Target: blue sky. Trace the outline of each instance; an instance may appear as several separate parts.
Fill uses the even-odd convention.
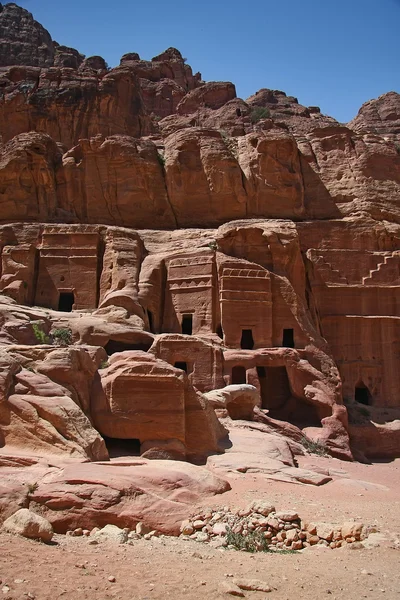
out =
[[[388,91],[400,91],[400,0],[338,0],[334,2],[321,0],[251,0],[221,0],[194,2],[179,0],[159,1],[111,0],[17,0],[17,4],[26,8],[48,29],[55,40],[62,44],[74,47],[88,56],[95,54],[103,56],[110,66],[116,66],[125,52],[138,52],[142,58],[149,59],[170,46],[178,48],[196,73],[200,70],[205,80],[226,80],[235,83],[238,96],[244,99],[262,87],[282,90],[297,97],[303,105],[319,105],[324,112],[345,123],[356,115],[361,104]]]

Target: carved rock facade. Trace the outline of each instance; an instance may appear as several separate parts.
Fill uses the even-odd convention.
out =
[[[0,304],[3,383],[0,410],[0,445],[5,453],[27,441],[27,452],[46,455],[52,449],[89,460],[107,459],[115,443],[131,441],[144,456],[204,461],[209,454],[221,452],[225,431],[204,394],[229,386],[252,385],[257,392],[232,409],[235,420],[246,414],[297,441],[303,437],[322,442],[333,455],[343,458],[400,455],[399,359],[400,355],[400,164],[399,95],[392,92],[364,105],[347,127],[279,91],[262,89],[246,101],[239,99],[231,82],[203,82],[173,47],[147,62],[134,53],[125,54],[118,67],[109,70],[101,57],[86,58],[73,49],[57,45],[30,14],[15,5],[0,6],[0,21],[4,35],[1,48],[0,157]],[[61,331],[69,331],[71,348],[56,349],[48,343]],[[35,429],[38,442],[28,442]]]

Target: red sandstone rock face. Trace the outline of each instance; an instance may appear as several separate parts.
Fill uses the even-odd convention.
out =
[[[0,433],[1,447],[5,446],[8,452],[16,452],[20,454],[45,456],[58,455],[89,460],[101,460],[108,459],[108,454],[103,440],[93,428],[84,413],[88,408],[91,384],[96,367],[84,350],[29,349],[16,347],[1,354],[1,379],[2,399],[0,405]],[[59,385],[56,381],[60,381],[65,385]]]
[[[235,86],[229,82],[208,82],[202,86],[188,93],[177,106],[177,113],[182,115],[195,113],[197,109],[202,107],[207,108],[216,109],[220,108],[228,102],[236,97],[236,93]]]
[[[366,132],[374,133],[385,136],[395,137],[400,135],[400,94],[393,92],[388,92],[378,98],[365,103],[360,109],[357,116],[353,120],[349,122],[348,126],[355,131],[363,133]]]
[[[9,3],[4,6],[0,3],[0,23],[1,35],[0,66],[7,66],[15,64],[48,67],[53,65],[55,52],[52,40],[50,35],[38,22],[34,20],[32,14],[13,3]]]
[[[72,219],[81,222],[125,224],[137,228],[144,228],[151,222],[161,228],[173,228],[177,223],[168,198],[164,180],[163,171],[155,145],[150,140],[137,140],[127,136],[115,136],[104,139],[98,136],[89,140],[81,140],[80,144],[65,154],[63,158],[63,169],[59,176],[59,180],[64,180],[61,184],[61,194],[64,198],[65,209],[70,211]]]
[[[248,98],[246,102],[251,107],[254,117],[257,118],[261,115],[267,115],[275,121],[286,126],[289,130],[298,135],[304,134],[316,128],[339,125],[335,119],[321,114],[319,107],[305,107],[299,104],[297,98],[290,96],[289,97],[282,91],[266,89],[261,89],[252,96]],[[261,110],[256,111],[261,107],[266,109],[263,114]]]
[[[14,457],[4,457],[4,462],[9,467],[2,470],[3,493],[0,498],[7,498],[7,506],[0,505],[0,517],[2,522],[10,513],[10,506],[19,508],[26,503],[26,481],[38,482],[37,488],[32,495],[29,506],[36,512],[45,512],[55,531],[61,533],[80,527],[85,529],[112,524],[133,529],[138,522],[143,522],[152,529],[168,535],[178,535],[181,522],[191,514],[194,506],[203,499],[230,490],[230,485],[226,480],[211,473],[207,470],[187,463],[177,461],[136,459],[120,461],[115,464],[106,463],[65,465],[53,461],[53,467],[32,463],[28,466]]]
[[[348,127],[280,92],[262,89],[246,101],[236,98],[235,86],[228,82],[202,82],[174,47],[146,62],[134,53],[125,54],[119,67],[109,70],[100,56],[86,58],[76,50],[56,44],[26,11],[11,4],[0,11],[3,34],[0,116],[0,252],[0,343],[10,351],[3,355],[3,400],[0,404],[0,444],[4,450],[41,456],[56,452],[83,460],[107,459],[103,438],[140,440],[140,452],[152,459],[162,456],[198,461],[219,450],[220,438],[226,433],[202,392],[219,395],[225,386],[253,385],[259,402],[233,408],[233,416],[254,419],[243,437],[275,435],[260,446],[271,462],[265,470],[287,481],[323,482],[314,475],[296,472],[292,458],[304,436],[322,443],[334,456],[392,456],[400,453],[397,427],[399,338],[400,228],[399,94],[392,92],[365,104]],[[59,528],[108,518],[122,525],[116,514],[125,504],[122,484],[119,497],[97,513],[97,505],[70,519],[69,507],[59,515]],[[233,453],[209,461],[210,468],[234,469],[261,468],[264,456],[242,457],[240,435],[232,432]],[[75,494],[63,479],[37,499],[39,504],[58,506],[64,493]],[[72,347],[62,349],[49,345],[58,329],[66,333]],[[141,518],[153,501],[148,499],[133,513]],[[87,493],[98,494],[90,481]]]
[[[13,67],[1,73],[0,83],[2,87],[3,99],[0,111],[0,125],[3,141],[7,141],[21,133],[33,130],[48,134],[67,149],[78,143],[79,139],[101,134],[105,136],[119,134],[137,137],[148,134],[152,129],[144,111],[139,82],[132,70],[124,66],[116,68],[109,72],[86,71],[82,72],[69,68],[51,68],[43,71],[38,68],[28,67]]]
[[[169,444],[173,448],[179,447],[176,441],[182,444],[183,459],[187,458],[198,461],[213,452],[220,452],[219,441],[226,433],[204,398],[193,389],[184,373],[175,369],[166,363],[142,352],[127,352],[117,354],[109,360],[110,366],[101,372],[103,393],[99,390],[92,395],[91,408],[93,418],[96,428],[105,436],[116,439],[138,439],[145,451],[154,448],[168,449]]]

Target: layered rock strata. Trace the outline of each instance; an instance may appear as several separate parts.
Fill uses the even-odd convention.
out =
[[[237,97],[231,82],[204,82],[174,47],[148,61],[133,51],[124,55],[119,66],[110,70],[101,56],[85,57],[76,50],[57,44],[31,14],[13,4],[0,5],[0,254],[0,357],[2,376],[0,408],[0,455],[12,464],[46,456],[84,461],[105,461],[127,455],[208,463],[208,468],[223,473],[256,468],[273,478],[320,485],[320,476],[296,469],[294,455],[304,452],[300,442],[317,443],[334,456],[344,459],[400,456],[399,358],[400,218],[400,96],[393,91],[365,104],[352,122],[343,125],[277,90],[262,89],[245,101]],[[35,496],[39,505],[56,505],[70,484],[57,476],[52,485]],[[117,521],[115,507],[125,506],[126,483],[118,482],[119,497],[97,518]],[[60,515],[59,531],[83,521],[66,511]],[[260,439],[258,456],[245,455],[251,440]],[[90,480],[90,497],[97,496],[97,483]],[[94,509],[85,519],[95,525]],[[219,481],[206,489],[221,490]]]

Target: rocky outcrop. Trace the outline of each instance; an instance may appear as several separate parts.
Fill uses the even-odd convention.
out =
[[[95,460],[108,459],[108,453],[103,440],[93,428],[87,415],[91,385],[96,368],[89,354],[84,350],[56,350],[50,347],[41,346],[36,348],[20,347],[9,348],[1,350],[1,392],[2,396],[0,404],[0,447],[5,447],[8,453],[24,454],[30,456],[67,456],[78,459]]]
[[[219,390],[214,390],[206,394],[206,398],[214,410],[218,410],[223,409],[233,419],[253,420],[254,407],[261,405],[261,400],[260,395],[256,387],[244,383],[239,385],[229,385]]]
[[[213,467],[236,472],[254,468],[285,481],[321,483],[317,475],[297,471],[293,458],[303,440],[341,458],[398,452],[398,419],[392,411],[387,425],[381,415],[366,412],[366,422],[352,421],[351,404],[395,411],[398,406],[400,155],[398,151],[399,96],[394,91],[366,104],[347,127],[282,93],[264,88],[245,101],[237,97],[231,82],[203,82],[174,47],[147,61],[134,52],[123,55],[119,66],[111,70],[100,56],[85,57],[72,48],[56,44],[28,12],[12,4],[0,7],[3,40],[0,49],[0,223],[0,335],[3,375],[0,423],[2,454],[63,455],[82,461],[109,458],[103,437],[112,445],[127,439],[146,457],[206,461]],[[205,395],[215,390],[217,416],[225,419],[237,444],[231,455],[220,455],[220,440],[226,433]],[[265,436],[256,457],[242,456],[239,427],[249,436]],[[265,456],[277,461],[262,467]],[[255,387],[252,394],[241,392],[248,385]]]
[[[274,122],[281,124],[286,128],[297,135],[303,135],[316,128],[331,127],[340,125],[336,120],[331,117],[321,114],[319,107],[315,106],[311,107],[302,106],[295,97],[287,95],[282,91],[263,88],[250,97],[246,101],[251,108],[251,119],[256,123],[262,119],[272,118]]]
[[[0,29],[1,33],[0,48],[0,66],[19,65],[42,67],[51,67],[54,63],[55,49],[50,35],[47,30],[34,19],[31,13],[13,3],[9,3],[5,5],[0,4]]]
[[[169,535],[179,535],[180,522],[188,517],[194,506],[205,498],[228,491],[231,487],[226,480],[203,468],[179,461],[135,459],[106,463],[67,463],[53,460],[51,468],[43,462],[24,465],[9,457],[7,468],[0,466],[1,476],[0,499],[0,521],[10,516],[9,510],[2,511],[2,501],[11,505],[14,497],[25,503],[28,494],[30,510],[45,517],[57,534],[78,528],[91,529],[109,524],[132,529],[140,522],[152,530]],[[19,510],[13,505],[12,512]]]
[[[0,111],[0,126],[4,143],[22,132],[37,131],[48,134],[67,149],[77,144],[80,138],[88,138],[100,134],[105,136],[119,134],[137,137],[150,133],[152,129],[144,108],[138,79],[130,69],[122,66],[109,71],[80,71],[55,67],[42,72],[39,68],[19,67],[12,67],[2,72],[0,78],[0,84],[2,91],[2,101]]]
[[[174,449],[180,449],[182,459],[201,461],[210,453],[220,452],[219,442],[226,434],[205,399],[193,389],[183,371],[178,370],[164,362],[142,352],[122,352],[109,359],[109,367],[101,371],[102,388],[92,394],[91,409],[95,426],[105,437],[121,439],[137,439],[146,453],[152,448],[168,450],[168,444]]]
[[[400,94],[393,91],[385,94],[376,99],[371,100],[362,105],[356,117],[348,123],[348,126],[355,131],[362,133],[368,132],[397,139],[400,135]]]

